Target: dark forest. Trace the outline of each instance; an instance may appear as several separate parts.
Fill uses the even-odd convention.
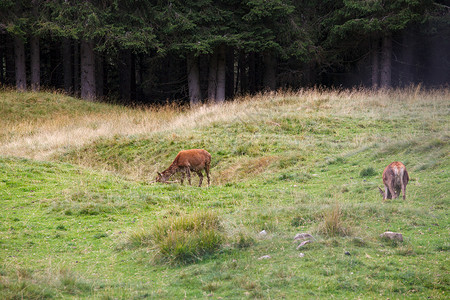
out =
[[[19,90],[57,89],[87,100],[101,99],[126,104],[154,104],[174,101],[193,104],[209,101],[219,103],[238,95],[253,94],[268,90],[291,89],[314,86],[335,87],[362,86],[376,88],[391,88],[420,84],[426,87],[448,86],[450,79],[450,1],[408,0],[286,1],[245,0],[197,1],[87,0],[81,1],[65,0],[0,0],[0,84],[4,87],[13,87]]]

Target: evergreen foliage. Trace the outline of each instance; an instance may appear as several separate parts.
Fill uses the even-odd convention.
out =
[[[18,80],[24,81],[23,62],[29,63],[30,54],[35,62],[32,72],[39,74],[36,63],[40,64],[42,84],[52,88],[63,88],[78,95],[80,83],[80,71],[92,73],[88,78],[95,78],[97,84],[90,83],[91,88],[97,89],[97,96],[120,97],[125,101],[155,102],[170,99],[188,99],[188,90],[196,91],[195,101],[202,101],[206,94],[223,101],[224,95],[231,97],[235,94],[255,93],[264,88],[292,87],[297,88],[307,85],[364,84],[377,83],[378,72],[383,73],[382,81],[389,86],[412,84],[422,82],[433,85],[448,85],[450,69],[448,47],[450,8],[443,1],[421,0],[359,0],[319,1],[291,0],[285,1],[245,0],[155,1],[133,0],[120,1],[116,0],[55,0],[51,1],[33,0],[0,0],[0,84],[7,85]],[[95,59],[81,60],[80,44],[86,52],[85,43],[92,43]],[[24,42],[25,58],[14,71],[14,53],[21,53],[19,38]],[[66,43],[65,57],[61,56],[61,48]],[[435,69],[425,72],[420,70],[430,66]],[[444,63],[439,65],[435,56],[439,56]],[[96,67],[83,65],[94,61]],[[31,51],[37,44],[41,51]],[[33,38],[39,38],[40,42],[32,43]],[[439,38],[445,42],[438,45]],[[30,80],[39,81],[39,76]]]
[[[146,53],[153,48],[158,46],[152,24],[152,9],[147,1],[123,1],[112,0],[108,1],[57,1],[46,3],[47,18],[41,22],[42,31],[47,32],[53,36],[77,39],[95,40],[96,48],[97,51],[117,51],[121,49],[131,49],[137,52],[142,52]]]
[[[324,20],[325,26],[329,27],[329,33],[328,38],[330,44],[335,44],[341,40],[345,40],[350,39],[357,42],[359,40],[354,37],[361,38],[375,35],[380,36],[392,33],[404,29],[412,22],[424,22],[427,17],[427,12],[433,8],[433,1],[427,0],[402,0],[398,1],[394,0],[385,1],[377,0],[368,1],[356,0],[346,0],[344,1],[336,1],[335,8],[331,13],[329,17]]]

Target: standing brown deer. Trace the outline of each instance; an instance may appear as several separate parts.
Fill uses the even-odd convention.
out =
[[[396,199],[399,195],[401,189],[403,196],[404,201],[406,197],[406,186],[409,180],[409,176],[404,164],[400,162],[393,162],[387,166],[384,170],[382,175],[383,181],[385,188],[385,192],[380,187],[379,190],[383,196],[383,200],[390,199]]]
[[[192,149],[188,150],[184,150],[179,152],[171,165],[165,170],[161,173],[157,172],[156,182],[167,182],[169,178],[173,175],[178,172],[182,172],[181,183],[183,185],[184,178],[186,173],[188,180],[189,184],[191,185],[191,171],[196,172],[199,177],[199,186],[201,186],[203,178],[202,170],[205,170],[207,177],[209,187],[210,183],[210,169],[211,155],[206,150],[200,149]]]

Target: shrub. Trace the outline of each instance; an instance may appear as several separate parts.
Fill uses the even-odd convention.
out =
[[[359,177],[371,177],[376,175],[376,172],[374,168],[372,167],[367,167],[369,168],[365,168],[361,170],[359,175],[361,176]]]
[[[240,232],[234,244],[234,248],[235,247],[238,249],[242,249],[247,248],[255,244],[255,239],[249,235],[244,233]]]
[[[328,236],[346,236],[350,235],[350,228],[345,226],[342,221],[342,213],[340,207],[338,203],[331,209],[326,211],[322,215],[322,222],[319,226],[318,232],[322,234]]]
[[[199,260],[203,257],[214,253],[221,248],[224,238],[219,218],[216,214],[208,212],[203,212],[177,217],[173,217],[160,222],[154,226],[150,234],[154,247],[157,253],[156,258],[162,261],[166,261],[172,263],[190,263]]]
[[[133,249],[142,247],[146,247],[149,248],[153,246],[153,242],[149,230],[143,229],[139,229],[139,230],[132,232],[126,236],[126,240],[118,244],[117,250],[129,249]]]

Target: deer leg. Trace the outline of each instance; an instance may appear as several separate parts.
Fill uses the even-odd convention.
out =
[[[210,166],[208,163],[205,168],[205,170],[207,177],[208,183],[208,187],[210,184],[210,173],[209,168],[210,170]]]
[[[201,187],[203,179],[203,175],[201,171],[198,171],[196,172],[199,177],[199,187]]]
[[[389,199],[393,198],[392,197],[389,191],[389,189],[387,185],[385,185],[384,200]]]
[[[392,183],[388,186],[392,197],[391,198],[391,199],[395,199],[399,196],[396,193],[396,192],[394,188],[394,184]]]
[[[185,178],[185,171],[184,169],[181,173],[181,184],[182,186]]]
[[[189,184],[189,185],[193,185],[191,183],[191,177],[190,168],[188,167],[186,167],[186,172]]]
[[[404,200],[406,199],[406,185],[404,179],[405,181],[405,175],[404,172],[400,178],[400,182],[401,180],[400,185],[402,186],[400,186],[403,197],[403,201]]]

